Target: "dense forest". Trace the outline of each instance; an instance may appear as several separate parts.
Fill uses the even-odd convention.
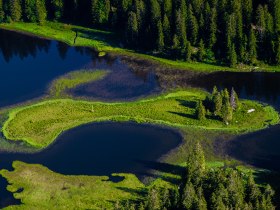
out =
[[[152,185],[146,193],[142,201],[137,202],[133,201],[126,201],[115,204],[115,209],[124,210],[147,210],[176,209],[180,210],[187,209],[202,210],[211,209],[215,210],[236,209],[250,210],[254,209],[271,210],[275,209],[273,202],[274,192],[269,185],[264,186],[260,186],[255,183],[253,173],[245,173],[239,170],[230,168],[207,168],[203,151],[199,143],[198,142],[187,160],[187,165],[180,181],[172,188],[167,188],[163,186]]]
[[[256,64],[260,63],[275,64],[280,64],[280,0],[198,0],[66,0],[0,0],[0,22],[22,21],[43,23],[47,20],[85,25],[94,28],[105,28],[122,33],[123,43],[130,48],[154,52],[164,57],[183,59],[187,61],[196,60],[206,62],[216,62],[233,66],[240,64]]]

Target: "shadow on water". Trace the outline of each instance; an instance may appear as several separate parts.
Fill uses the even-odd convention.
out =
[[[144,174],[149,172],[152,169],[177,172],[178,168],[172,166],[167,164],[155,163],[160,157],[179,145],[182,140],[182,136],[176,131],[156,126],[144,125],[133,123],[94,123],[75,128],[64,133],[48,148],[40,152],[32,154],[10,153],[4,152],[0,153],[0,168],[5,168],[11,170],[11,165],[14,160],[19,160],[28,163],[42,164],[51,170],[62,174],[73,175],[107,175],[111,181],[117,182],[121,181],[122,177],[115,176],[108,176],[113,173],[132,173],[137,175],[140,179],[144,179]],[[0,190],[5,190],[2,187]],[[1,195],[1,199],[4,199]]]
[[[4,30],[0,30],[0,89],[0,106],[6,106],[18,103],[35,98],[37,98],[47,93],[47,88],[52,80],[71,71],[81,69],[99,69],[111,71],[104,79],[95,83],[91,83],[80,87],[72,92],[77,96],[82,97],[88,97],[96,99],[112,101],[117,100],[130,100],[146,96],[157,93],[161,91],[157,81],[156,76],[153,72],[144,71],[140,68],[133,69],[117,57],[110,56],[110,55],[99,57],[97,52],[90,48],[78,47],[71,47],[61,42],[51,41]]]

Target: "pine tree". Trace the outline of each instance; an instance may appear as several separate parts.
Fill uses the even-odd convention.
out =
[[[108,22],[110,9],[110,0],[92,0],[92,17],[92,21],[94,25],[104,24]]]
[[[234,88],[231,89],[230,102],[231,106],[233,109],[234,110],[238,110],[240,107],[240,105],[237,93],[235,92]]]
[[[176,34],[178,39],[180,43],[181,49],[181,51],[184,51],[186,47],[187,42],[186,29],[185,19],[182,15],[183,11],[182,13],[180,9],[179,11],[176,11]]]
[[[131,45],[135,45],[137,44],[138,32],[137,16],[136,15],[134,12],[130,12],[129,14],[127,26],[126,33],[126,37],[127,43]]]
[[[11,0],[10,3],[10,11],[12,20],[16,22],[19,21],[20,21],[20,20],[22,16],[21,0]]]
[[[0,0],[0,22],[1,24],[4,20],[5,15],[3,5],[3,0]]]
[[[222,108],[222,97],[220,93],[219,92],[213,96],[214,109],[214,113],[217,117],[220,113]]]
[[[251,27],[250,31],[249,40],[249,60],[251,64],[255,64],[257,60],[257,52],[256,45],[257,47],[256,40],[256,39],[254,31],[252,27]]]
[[[183,192],[182,199],[182,205],[184,209],[192,209],[194,208],[194,204],[197,199],[196,193],[193,185],[191,182],[188,182],[185,187]]]
[[[280,65],[280,38],[278,38],[276,45],[276,49],[275,52],[276,50],[275,56],[275,60],[277,65]]]
[[[204,120],[205,118],[206,111],[204,106],[202,102],[203,101],[199,101],[199,102],[196,109],[196,115],[198,120]]]
[[[148,194],[147,207],[148,210],[160,210],[161,208],[161,202],[158,191],[156,191],[158,190],[154,187],[150,189]]]
[[[215,44],[217,40],[216,34],[217,32],[217,12],[215,8],[213,8],[211,12],[210,18],[209,35],[208,42],[208,46],[211,50]]]
[[[157,50],[162,51],[164,47],[164,37],[163,33],[162,24],[160,20],[158,20],[157,27]]]
[[[273,0],[272,2],[271,0],[273,11],[273,15],[275,27],[276,34],[277,32],[279,37],[280,29],[280,0]]]
[[[170,23],[168,18],[166,14],[165,13],[163,20],[163,24],[162,28],[163,28],[164,41],[165,45],[171,45],[171,32]]]
[[[172,2],[172,0],[164,0],[163,3],[163,11],[164,15],[165,15],[169,18],[171,18],[172,14],[172,5],[173,7]]]
[[[54,20],[59,21],[61,18],[63,14],[63,0],[51,0],[51,3],[53,7],[54,11]]]
[[[36,1],[34,0],[25,0],[24,2],[24,6],[25,10],[24,11],[24,15],[27,20],[31,22],[35,22],[37,21],[36,8]]]
[[[40,25],[43,25],[45,22],[47,17],[47,13],[46,9],[45,2],[44,0],[36,0],[36,12],[37,20]]]
[[[237,63],[237,56],[235,48],[235,47],[234,43],[231,48],[229,58],[230,56],[229,60],[230,64],[231,67],[235,67]]]
[[[188,10],[187,20],[188,28],[187,26],[188,30],[188,36],[190,39],[192,45],[196,45],[198,37],[198,23],[196,18],[193,13],[192,7],[193,6],[189,5]]]
[[[191,61],[192,49],[191,45],[189,41],[187,41],[185,52],[185,59],[187,62]]]
[[[198,56],[198,60],[201,61],[203,61],[205,57],[206,52],[205,51],[203,40],[201,39],[199,43],[198,52],[197,51]]]

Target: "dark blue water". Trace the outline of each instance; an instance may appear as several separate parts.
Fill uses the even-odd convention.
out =
[[[41,96],[47,93],[47,88],[50,82],[57,77],[71,71],[85,68],[88,69],[104,69],[112,72],[103,80],[99,81],[96,85],[93,83],[91,88],[87,88],[83,90],[78,89],[78,96],[83,96],[105,100],[127,100],[152,94],[160,91],[154,74],[150,72],[139,75],[129,67],[123,63],[120,58],[107,56],[100,58],[94,50],[88,48],[76,47],[71,47],[59,42],[42,39],[4,30],[0,30],[0,106],[6,106],[21,102]]]
[[[157,161],[161,156],[177,146],[181,143],[182,139],[181,135],[177,132],[173,130],[154,126],[143,125],[132,123],[96,123],[82,126],[68,131],[63,134],[48,148],[38,153],[32,154],[8,153],[0,153],[0,168],[11,169],[11,165],[14,160],[19,160],[24,162],[41,164],[56,172],[69,175],[109,175],[113,173],[124,172],[136,174],[140,178],[147,175],[148,171],[152,169]],[[6,183],[2,179],[0,191],[1,195],[0,206],[5,206],[11,203],[15,204],[15,200],[11,199],[12,195],[4,189]]]

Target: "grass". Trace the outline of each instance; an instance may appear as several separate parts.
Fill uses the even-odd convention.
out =
[[[78,100],[66,99],[47,100],[39,103],[28,106],[16,108],[9,111],[8,117],[3,126],[2,130],[6,138],[12,140],[22,140],[38,148],[45,148],[55,140],[62,132],[80,125],[92,122],[109,121],[134,121],[142,123],[160,124],[178,128],[193,128],[223,131],[227,131],[235,133],[239,133],[257,130],[266,127],[271,124],[276,124],[279,120],[278,114],[272,107],[263,105],[259,103],[250,101],[242,101],[242,108],[234,114],[232,123],[228,126],[210,114],[205,120],[197,120],[195,117],[195,108],[198,101],[204,99],[208,93],[200,90],[191,89],[179,91],[148,99],[133,102],[113,103],[90,102]],[[247,114],[247,109],[255,108],[255,112]]]
[[[93,29],[77,26],[55,22],[46,22],[46,24],[42,26],[35,23],[12,22],[14,23],[1,23],[0,28],[4,28],[4,29],[22,32],[46,38],[61,41],[73,46],[81,46],[92,47],[101,52],[101,56],[108,52],[126,55],[150,61],[164,66],[169,67],[187,70],[202,71],[208,72],[221,71],[238,71],[247,72],[253,69],[257,71],[272,71],[270,72],[280,71],[280,66],[271,66],[263,65],[256,69],[251,66],[246,66],[246,65],[241,68],[233,68],[212,64],[196,62],[188,62],[168,59],[155,56],[143,53],[138,53],[134,51],[126,49],[121,48],[120,41],[114,33],[110,32]],[[74,44],[74,39],[76,35],[78,32],[78,36]]]
[[[74,71],[60,77],[54,80],[51,84],[49,90],[50,88],[50,95],[53,97],[59,97],[67,95],[67,90],[71,89],[83,84],[104,78],[107,75],[108,71],[102,70],[92,71],[94,70],[88,71],[90,70],[81,70],[77,71]]]
[[[82,175],[76,176],[64,175],[53,172],[43,166],[23,163],[24,162],[15,161],[13,163],[14,171],[1,170],[0,174],[7,179],[10,185],[8,185],[7,189],[14,193],[14,197],[21,200],[23,204],[21,205],[8,206],[6,209],[113,209],[115,202],[125,200],[136,200],[141,199],[141,195],[145,190],[145,185],[139,181],[135,175],[131,174],[113,174],[113,176],[119,176],[124,177],[124,180],[116,183],[108,180],[109,178],[105,176],[86,176]],[[19,191],[21,188],[23,191]]]

